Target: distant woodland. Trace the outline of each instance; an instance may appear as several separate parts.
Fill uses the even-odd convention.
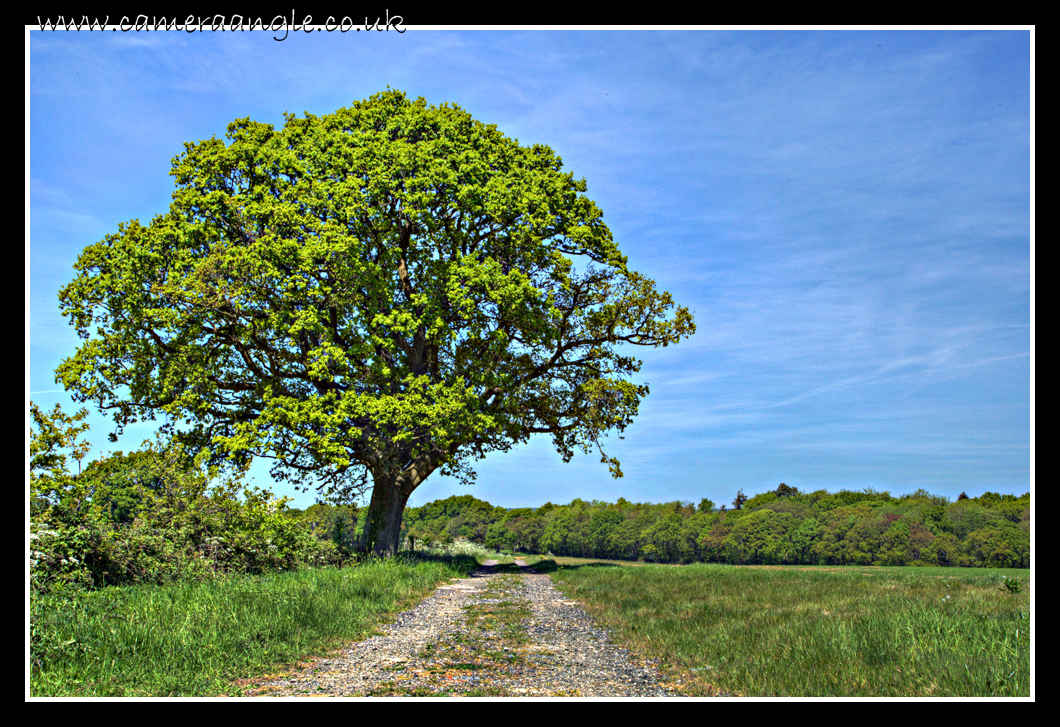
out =
[[[1030,567],[1030,493],[1018,496],[988,492],[973,498],[963,493],[953,502],[922,490],[897,497],[873,490],[805,493],[782,483],[776,489],[749,497],[740,492],[731,504],[719,506],[708,499],[657,504],[574,500],[568,504],[506,509],[465,494],[405,509],[399,535],[401,548],[414,549],[466,540],[491,550],[662,563],[710,562],[749,565],[920,565],[1013,568]],[[192,457],[178,444],[164,440],[127,455],[120,452],[85,464],[88,444],[80,440],[87,410],[70,417],[57,408],[48,413],[31,404],[30,489],[30,558],[32,591],[41,593],[119,585],[203,579],[220,573],[265,573],[321,565],[341,565],[361,559],[366,507],[320,503],[299,511],[270,492],[245,486],[240,477],[218,479],[200,455]]]
[[[734,564],[919,565],[1028,568],[1030,564],[1030,493],[1018,497],[988,492],[972,499],[963,493],[953,502],[922,490],[898,497],[872,490],[804,493],[782,483],[776,490],[748,497],[741,492],[731,505],[718,507],[707,498],[700,502],[636,503],[620,498],[616,503],[576,500],[564,505],[547,503],[538,508],[505,509],[464,494],[406,510],[403,530],[406,546],[465,538],[491,549],[663,563],[713,562]]]

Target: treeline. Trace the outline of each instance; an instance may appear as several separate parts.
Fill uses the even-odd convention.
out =
[[[922,490],[896,497],[874,490],[803,493],[783,483],[776,490],[748,497],[740,493],[730,508],[718,508],[709,500],[658,504],[575,500],[565,506],[547,503],[539,508],[504,509],[465,494],[405,510],[404,529],[407,545],[467,539],[491,549],[570,556],[669,563],[712,562],[751,565],[780,564],[835,565],[923,565],[1027,568],[1030,564],[1030,493],[1019,497],[988,492],[974,499],[963,494],[954,502]]]
[[[669,563],[716,562],[739,564],[850,564],[1030,567],[1030,494],[1019,497],[989,493],[952,502],[921,490],[898,497],[869,490],[803,493],[784,485],[749,499],[740,492],[730,510],[708,500],[659,504],[576,500],[566,505],[505,509],[466,495],[407,509],[403,521],[405,547],[464,539],[494,550]],[[70,418],[59,409],[45,413],[31,404],[30,481],[30,569],[32,592],[205,578],[224,573],[258,573],[356,561],[363,513],[356,507],[317,504],[301,512],[266,491],[244,486],[239,479],[222,479],[173,443],[161,441],[129,454],[119,453],[82,465],[88,445],[82,441],[84,410]]]

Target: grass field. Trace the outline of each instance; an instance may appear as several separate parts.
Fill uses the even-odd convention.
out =
[[[660,659],[673,682],[687,695],[710,695],[724,690],[746,696],[932,697],[1030,697],[1030,588],[1028,571],[943,568],[829,567],[744,567],[717,565],[618,567],[617,563],[558,558],[537,563],[568,596],[582,601],[598,620],[644,655]]]
[[[746,696],[937,696],[1030,697],[1030,589],[1029,572],[955,568],[666,566],[532,556],[523,558],[544,572],[570,597],[580,600],[600,622],[642,655],[660,660],[671,683],[692,696],[731,692]],[[418,562],[378,562],[345,569],[322,568],[260,577],[235,577],[199,584],[114,588],[68,597],[36,597],[31,605],[30,696],[202,696],[241,693],[236,681],[282,670],[289,664],[369,634],[388,617],[420,600],[445,580],[468,573],[477,561],[466,555]]]
[[[346,569],[320,568],[256,577],[231,577],[216,581],[163,586],[110,588],[68,597],[35,597],[31,609],[30,696],[205,696],[242,693],[232,684],[237,680],[265,674],[348,641],[366,637],[389,616],[413,605],[446,580],[469,573],[477,564],[472,557],[416,562],[373,562]]]

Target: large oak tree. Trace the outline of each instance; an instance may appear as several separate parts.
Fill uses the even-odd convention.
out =
[[[547,432],[565,462],[577,447],[587,452],[609,431],[625,429],[649,387],[629,381],[641,362],[616,352],[616,345],[666,346],[694,333],[693,317],[649,279],[630,270],[585,188],[546,145],[523,146],[453,105],[431,106],[390,89],[326,116],[288,114],[283,129],[241,118],[228,126],[227,138],[188,143],[171,168],[177,186],[170,209],[145,226],[135,219],[82,252],[76,265],[79,274],[60,294],[61,308],[85,342],[57,369],[57,379],[79,399],[113,412],[117,428],[164,413],[186,442],[210,448],[216,458],[244,465],[254,456],[275,458],[274,477],[332,493],[372,487],[362,544],[382,555],[397,551],[402,511],[412,491],[436,470],[467,480],[475,477],[469,462]],[[616,477],[619,463],[599,450]]]

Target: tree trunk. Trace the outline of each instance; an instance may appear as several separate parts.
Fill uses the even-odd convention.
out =
[[[403,468],[393,468],[388,466],[393,460],[382,460],[372,471],[374,485],[361,540],[361,548],[382,557],[390,557],[396,555],[400,546],[402,517],[406,505],[412,493],[445,459],[440,455],[425,455],[413,459]],[[398,460],[405,460],[407,456],[401,456]]]
[[[374,485],[361,540],[361,547],[372,552],[381,557],[395,556],[400,546],[401,525],[404,508],[416,485],[411,483],[411,479],[403,474],[386,474],[374,478]]]

